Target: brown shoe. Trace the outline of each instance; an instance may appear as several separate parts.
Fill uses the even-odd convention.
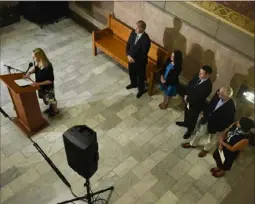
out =
[[[183,143],[180,145],[184,148],[197,148],[194,146],[190,145],[190,143]]]
[[[200,157],[205,157],[207,155],[208,151],[204,150],[203,150],[197,155]]]

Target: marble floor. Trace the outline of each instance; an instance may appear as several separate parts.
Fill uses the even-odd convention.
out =
[[[254,163],[252,155],[252,150],[248,148],[239,158],[232,170],[224,178],[216,179],[211,176],[209,170],[214,164],[211,154],[202,159],[197,156],[199,149],[186,150],[180,147],[185,129],[176,126],[174,122],[183,118],[183,111],[180,97],[174,98],[167,110],[161,110],[157,107],[161,99],[160,93],[150,97],[144,94],[139,100],[135,98],[136,90],[130,91],[124,88],[129,82],[128,74],[117,64],[101,52],[97,57],[92,56],[92,49],[91,34],[68,18],[56,24],[46,26],[43,30],[34,24],[24,20],[1,30],[1,74],[7,73],[3,63],[24,70],[31,60],[31,53],[34,48],[39,47],[43,48],[53,64],[55,72],[56,96],[59,102],[60,114],[53,119],[45,117],[50,122],[49,126],[33,137],[68,180],[71,184],[74,192],[79,195],[86,193],[83,186],[84,180],[68,166],[62,139],[62,133],[74,125],[85,124],[97,131],[100,158],[98,171],[94,175],[91,180],[93,191],[114,185],[115,189],[112,194],[106,193],[99,196],[109,199],[109,203],[120,204],[175,204],[214,204],[219,203],[235,184],[237,179],[242,176],[243,170]],[[1,204],[55,204],[66,199],[73,198],[70,192],[22,132],[12,123],[1,115]],[[1,107],[13,118],[15,113],[6,88],[1,83]],[[40,104],[42,111],[46,108],[40,100]]]

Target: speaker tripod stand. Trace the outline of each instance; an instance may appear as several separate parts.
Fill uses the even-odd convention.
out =
[[[64,201],[57,204],[64,204],[69,203],[80,200],[85,201],[85,199],[88,204],[95,204],[93,203],[97,200],[94,200],[94,196],[105,192],[114,190],[114,187],[112,186],[108,188],[98,191],[94,193],[91,190],[90,183],[89,179],[86,179],[86,183],[84,185],[86,188],[87,194],[85,196],[79,197],[69,200]]]

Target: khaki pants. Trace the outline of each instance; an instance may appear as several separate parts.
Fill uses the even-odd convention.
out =
[[[203,124],[205,125],[201,125],[197,126],[197,130],[195,135],[190,142],[190,145],[193,146],[204,146],[204,150],[206,151],[210,151],[214,146],[215,147],[218,140],[218,134],[209,134],[207,130],[207,124]]]

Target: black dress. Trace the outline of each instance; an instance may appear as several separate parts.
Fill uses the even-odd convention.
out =
[[[240,151],[237,151],[233,152],[229,150],[224,146],[223,147],[223,151],[225,159],[224,163],[222,163],[219,153],[218,148],[215,151],[213,155],[218,167],[224,170],[230,170],[234,161],[237,157]],[[248,135],[235,125],[233,125],[230,129],[226,138],[224,141],[226,143],[231,146],[233,146],[240,141],[244,139],[248,139]]]
[[[37,66],[35,66],[35,78],[37,83],[39,83],[45,81],[51,81],[52,83],[53,84],[44,85],[40,86],[40,88],[38,91],[39,98],[43,99],[43,100],[46,105],[51,104],[55,104],[56,102],[54,90],[54,76],[52,64],[49,64],[48,66],[41,69]]]

